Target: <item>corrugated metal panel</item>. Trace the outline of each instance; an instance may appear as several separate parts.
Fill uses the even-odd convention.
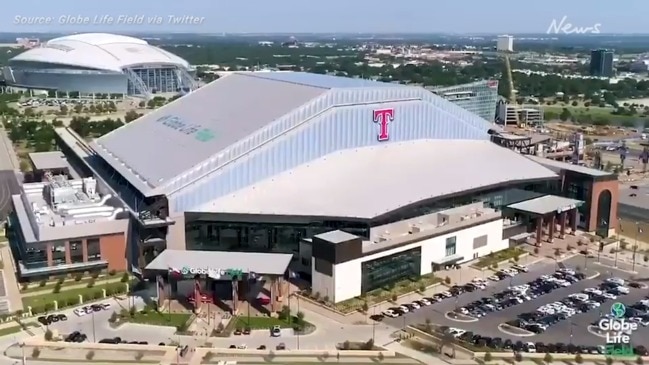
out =
[[[356,101],[367,102],[368,104],[335,108],[307,124],[282,136],[271,144],[251,152],[246,159],[225,167],[218,175],[208,177],[192,184],[173,196],[176,211],[186,211],[203,203],[245,187],[252,181],[257,181],[277,174],[338,150],[368,146],[377,144],[378,126],[373,122],[372,111],[379,108],[395,108],[395,119],[390,126],[390,142],[396,142],[420,139],[463,139],[488,140],[489,136],[486,129],[475,126],[489,124],[475,115],[471,115],[469,123],[458,117],[443,107],[448,101],[441,100],[441,108],[432,103],[417,100],[394,102],[369,102],[378,99],[390,100],[403,96],[416,95],[410,92],[386,90],[384,94],[375,96],[373,92],[368,90],[357,90],[356,93],[345,93],[333,92],[322,97],[329,100],[341,97],[340,104],[350,104]],[[420,97],[431,93],[418,88]],[[244,175],[253,179],[243,179]]]
[[[512,151],[498,146],[486,140],[437,140],[395,142],[335,152],[217,199],[207,202],[196,208],[197,211],[248,214],[291,215],[349,217],[370,219],[423,200],[507,182],[536,179],[555,178],[556,174]],[[404,178],[408,179],[407,186],[403,186]],[[573,203],[573,199],[560,198]],[[344,181],[354,181],[345,185]],[[509,167],[503,171],[502,166]]]
[[[332,89],[333,88],[348,88],[371,87],[398,87],[402,85],[396,84],[386,83],[363,79],[342,77],[327,75],[299,72],[259,72],[259,73],[250,74],[255,77],[292,83]]]
[[[204,87],[121,128],[100,138],[95,142],[103,146],[153,186],[158,186],[204,160],[260,129],[276,119],[323,93],[326,89],[280,82],[243,75],[233,74]],[[170,117],[165,124],[159,118]]]

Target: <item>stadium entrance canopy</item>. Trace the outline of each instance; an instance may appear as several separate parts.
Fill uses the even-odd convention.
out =
[[[292,254],[213,251],[191,251],[166,249],[146,266],[145,270],[173,272],[186,276],[191,275],[207,276],[216,280],[233,280],[236,276],[239,280],[244,276],[255,275],[284,276],[292,257]]]
[[[552,243],[556,232],[557,217],[560,225],[559,238],[564,238],[567,224],[569,223],[573,234],[576,232],[579,218],[578,213],[578,208],[583,205],[583,201],[552,195],[546,195],[540,197],[512,204],[506,207],[509,209],[526,215],[535,219],[536,237],[536,245],[541,246],[543,231],[543,227],[547,225],[548,238],[548,242]]]

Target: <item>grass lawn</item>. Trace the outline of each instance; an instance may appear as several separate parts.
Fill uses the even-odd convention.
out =
[[[168,313],[152,311],[145,312],[138,312],[132,317],[128,316],[123,319],[128,322],[141,324],[163,326],[176,327],[180,327],[184,326],[191,316],[191,314],[181,313]]]
[[[282,328],[291,328],[292,326],[288,321],[280,320],[279,318],[255,316],[248,317],[246,316],[238,316],[235,328],[243,329],[247,327],[253,329],[269,329],[274,326],[278,325]],[[298,318],[293,317],[293,324],[295,324]]]
[[[0,329],[0,337],[16,333],[20,332],[22,329],[22,327],[18,325],[14,326],[13,326]]]
[[[80,295],[88,295],[99,292],[102,289],[112,288],[125,285],[122,283],[112,283],[104,284],[98,283],[91,288],[83,287],[82,288],[66,289],[62,286],[62,291],[58,293],[51,293],[39,295],[24,297],[22,299],[24,306],[43,306],[56,300],[59,304],[59,308],[66,306],[69,301],[73,298],[76,299]]]
[[[32,285],[26,289],[20,289],[20,293],[30,293],[44,291],[52,291],[57,283],[55,280],[54,282],[48,283],[44,286],[40,286],[37,284]],[[61,284],[62,292],[67,287],[75,285],[87,285],[93,278],[84,278],[79,281],[69,280],[71,281],[66,281]],[[97,282],[103,281],[99,278],[94,280]],[[119,278],[116,279],[119,280]]]
[[[550,112],[558,114],[561,114],[564,108],[568,109],[572,115],[579,119],[579,115],[583,117],[587,115],[592,118],[601,117],[614,121],[639,120],[644,120],[648,118],[640,115],[629,116],[625,115],[619,115],[611,114],[615,109],[607,107],[603,108],[599,107],[592,107],[587,108],[583,106],[578,106],[576,107],[571,105],[563,106],[559,106],[555,105],[551,106],[544,105],[542,107],[545,112]]]
[[[525,252],[525,251],[517,247],[515,247],[492,253],[479,259],[478,262],[472,265],[480,268],[486,268],[505,260],[515,259]]]

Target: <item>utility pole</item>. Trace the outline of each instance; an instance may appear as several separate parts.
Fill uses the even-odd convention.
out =
[[[93,338],[93,342],[97,343],[96,342],[96,336],[95,319],[95,312],[93,308],[92,315],[92,326]]]

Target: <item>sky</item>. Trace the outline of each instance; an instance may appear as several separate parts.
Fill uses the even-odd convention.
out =
[[[292,0],[246,0],[242,1],[200,0],[8,0],[2,7],[0,32],[96,32],[225,33],[479,33],[546,33],[553,22],[560,28],[570,30],[581,28],[590,33],[595,27],[602,33],[649,33],[645,17],[649,12],[649,0],[619,0],[612,2],[600,0],[489,0],[328,0],[324,1]]]

